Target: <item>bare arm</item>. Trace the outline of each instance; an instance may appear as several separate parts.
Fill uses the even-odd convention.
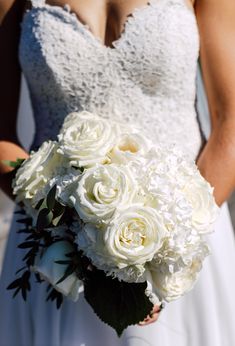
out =
[[[229,196],[235,187],[235,4],[234,0],[196,0],[195,8],[198,22],[201,41],[201,49],[200,56],[203,74],[208,98],[211,117],[212,129],[210,137],[198,160],[198,165],[200,170],[203,175],[215,188],[215,199],[220,206]]]
[[[11,169],[3,164],[1,160],[14,160],[17,158],[23,158],[27,157],[27,153],[20,147],[16,132],[16,119],[18,107],[20,86],[20,79],[21,73],[18,58],[18,46],[20,34],[20,22],[23,10],[24,0],[0,0],[0,77],[0,130],[0,187],[11,197],[11,182],[13,174],[11,173]]]

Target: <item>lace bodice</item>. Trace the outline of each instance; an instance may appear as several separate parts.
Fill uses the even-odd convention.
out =
[[[195,81],[199,44],[198,32],[194,14],[183,0],[152,0],[145,6],[134,10],[127,20],[120,38],[113,42],[112,48],[106,46],[92,34],[88,26],[81,23],[76,15],[70,11],[69,6],[61,7],[45,4],[45,0],[33,0],[33,8],[26,13],[23,18],[19,57],[30,91],[36,126],[36,132],[33,146],[35,147],[48,138],[55,138],[66,115],[71,111],[84,109],[95,112],[108,119],[112,118],[140,125],[145,133],[155,142],[175,143],[186,148],[190,154],[195,157],[200,147],[201,140],[195,110]]]

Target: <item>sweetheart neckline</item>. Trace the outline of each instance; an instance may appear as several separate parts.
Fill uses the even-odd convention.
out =
[[[82,28],[85,33],[85,34],[89,35],[92,40],[96,43],[97,43],[104,49],[115,51],[117,48],[118,43],[121,42],[126,34],[126,28],[130,22],[131,20],[135,20],[136,13],[140,12],[138,11],[144,12],[148,9],[152,7],[152,5],[158,1],[159,0],[150,0],[144,5],[139,7],[135,7],[129,15],[127,15],[126,19],[123,25],[123,29],[117,39],[112,41],[110,46],[103,43],[101,38],[96,36],[91,30],[89,25],[82,22],[78,16],[75,12],[71,11],[71,8],[69,4],[65,4],[63,7],[58,5],[52,5],[45,2],[43,5],[39,6],[33,6],[31,10],[26,11],[23,17],[22,23],[24,22],[25,16],[26,14],[30,13],[35,9],[41,9],[46,8],[50,10],[53,10],[58,11],[62,13],[65,13],[72,18],[76,20],[76,24]]]
[[[127,17],[123,25],[123,29],[117,39],[112,41],[110,46],[103,43],[101,38],[96,36],[91,30],[88,24],[84,24],[79,18],[77,14],[71,10],[70,4],[65,4],[63,7],[58,5],[52,5],[45,2],[41,5],[35,6],[35,5],[29,10],[25,12],[22,20],[21,25],[23,25],[26,15],[30,13],[36,9],[43,9],[45,8],[51,10],[53,14],[53,10],[58,11],[62,14],[67,14],[71,18],[75,19],[76,25],[83,29],[83,32],[91,38],[91,40],[105,50],[110,51],[115,51],[118,49],[118,45],[122,42],[125,37],[127,33],[127,28],[130,23],[136,20],[136,16],[139,12],[143,13],[158,3],[165,0],[150,0],[144,5],[139,7],[135,7]],[[185,8],[188,8],[188,11],[194,16],[195,16],[194,12],[190,9],[188,7],[184,0],[180,0],[185,3]]]

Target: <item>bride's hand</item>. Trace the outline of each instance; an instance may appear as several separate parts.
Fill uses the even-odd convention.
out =
[[[144,326],[148,325],[157,321],[160,313],[163,307],[162,305],[158,306],[160,305],[155,305],[150,315],[147,316],[144,320],[144,321],[139,323],[139,326]]]

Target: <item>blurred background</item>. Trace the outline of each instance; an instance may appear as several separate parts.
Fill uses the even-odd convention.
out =
[[[34,125],[27,87],[24,78],[22,78],[22,84],[20,101],[18,118],[17,129],[18,134],[22,144],[26,150],[28,150],[32,141],[33,136],[34,132]],[[13,202],[3,194],[0,189],[0,271],[4,254],[4,251],[11,222],[12,215],[14,207]],[[229,206],[231,214],[232,221],[235,229],[235,192],[231,197],[229,201]],[[205,133],[208,134],[209,131],[208,120],[202,119],[202,126]],[[206,103],[205,97],[201,94],[202,100],[200,101]],[[200,74],[198,74],[198,83],[201,84]]]

